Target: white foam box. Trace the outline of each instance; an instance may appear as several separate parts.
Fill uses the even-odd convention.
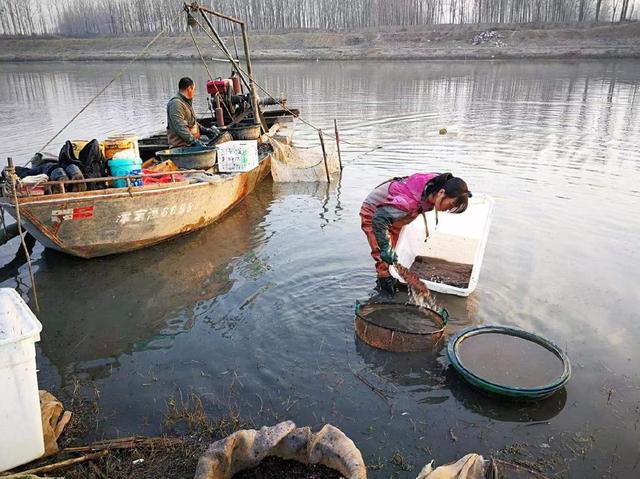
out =
[[[410,268],[417,256],[435,257],[452,262],[473,265],[468,288],[462,288],[451,285],[426,280],[422,280],[429,289],[438,292],[462,296],[467,296],[473,292],[477,286],[493,214],[494,206],[494,200],[488,195],[474,194],[466,211],[460,214],[439,213],[437,227],[434,210],[426,214],[429,233],[429,238],[425,243],[426,231],[424,221],[421,214],[413,222],[403,228],[399,236],[396,248],[399,263]],[[396,278],[403,281],[392,266],[389,271]]]
[[[35,342],[39,341],[42,325],[14,289],[2,288],[0,292],[0,471],[4,471],[26,463],[40,457],[44,452],[44,445],[36,369],[35,350]]]
[[[227,142],[217,145],[217,155],[218,169],[220,173],[241,172],[250,171],[258,166],[259,162],[257,140],[237,140]]]

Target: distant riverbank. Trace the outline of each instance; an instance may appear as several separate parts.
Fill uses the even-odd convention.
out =
[[[376,31],[332,32],[313,31],[273,33],[253,32],[250,37],[251,56],[257,60],[431,60],[536,59],[640,58],[640,22],[620,24],[531,26],[527,25],[441,25],[391,29]],[[66,37],[33,38],[11,37],[0,38],[0,61],[81,61],[128,60],[134,58],[152,38],[139,36],[133,37],[70,38]],[[140,58],[150,60],[191,60],[200,59],[188,34],[161,38]],[[213,47],[208,37],[201,35],[197,40],[207,59],[223,58],[222,53]],[[480,44],[471,44],[478,33],[496,31],[479,39]],[[226,43],[232,48],[232,39]]]

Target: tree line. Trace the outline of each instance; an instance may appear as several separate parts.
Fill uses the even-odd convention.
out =
[[[636,6],[639,0],[226,0],[207,0],[199,2],[213,9],[246,21],[251,30],[270,31],[293,30],[328,30],[343,31],[391,26],[407,26],[437,24],[619,22],[638,18]],[[0,5],[0,35],[62,35],[75,36],[147,34],[164,29],[173,33],[186,32],[186,23],[183,16],[175,19],[182,6],[181,0],[61,0],[46,2],[39,0],[1,0]],[[217,21],[217,25],[223,33],[230,33],[230,24]]]

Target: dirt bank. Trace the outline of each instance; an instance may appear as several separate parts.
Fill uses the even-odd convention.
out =
[[[498,27],[487,25],[445,25],[390,29],[378,31],[324,32],[317,31],[270,33],[252,32],[250,39],[253,56],[261,60],[357,60],[363,59],[406,60],[441,59],[519,59],[542,58],[640,58],[640,22],[632,22],[618,25],[502,25]],[[90,38],[6,38],[0,38],[0,61],[127,60],[138,54],[150,40],[150,37]],[[157,60],[190,60],[199,58],[188,35],[162,37],[143,58]],[[208,38],[203,35],[198,40],[207,58],[221,58],[222,54],[211,46]],[[501,37],[487,40],[478,45],[471,44],[475,35],[485,30],[495,30]]]

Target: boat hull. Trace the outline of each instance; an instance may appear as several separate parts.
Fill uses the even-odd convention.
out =
[[[135,187],[130,189],[113,189],[37,197],[19,198],[21,220],[24,228],[46,247],[83,258],[91,258],[127,252],[150,246],[199,229],[216,221],[254,190],[257,184],[269,174],[271,158],[267,156],[251,171],[230,175],[216,176],[214,181],[192,183],[184,182],[156,187]],[[2,204],[12,216],[16,217],[15,206],[10,202]]]

